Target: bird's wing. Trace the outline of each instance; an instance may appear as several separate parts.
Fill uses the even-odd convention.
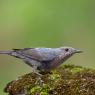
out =
[[[44,61],[49,61],[53,60],[56,56],[56,53],[54,51],[42,48],[42,49],[37,48],[39,49],[35,48],[25,48],[23,49],[13,49],[14,51],[22,55],[37,61],[41,61],[39,62]]]

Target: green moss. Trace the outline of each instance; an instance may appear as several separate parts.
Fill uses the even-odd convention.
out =
[[[95,95],[95,70],[87,69],[79,66],[69,65],[65,65],[62,67],[60,67],[52,72],[52,74],[47,74],[42,76],[38,76],[37,74],[30,73],[25,75],[18,78],[18,80],[15,80],[11,82],[8,84],[7,85],[4,91],[8,93],[9,93],[9,95],[25,94],[26,95]]]

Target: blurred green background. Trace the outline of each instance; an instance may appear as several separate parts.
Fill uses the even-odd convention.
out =
[[[84,51],[84,53],[82,54],[76,55],[69,59],[69,60],[64,63],[67,64],[73,64],[91,68],[95,68],[95,1],[93,0],[0,0],[0,50],[9,50],[13,48],[35,47],[52,47],[69,46],[73,47],[78,48]],[[7,95],[3,93],[3,89],[8,82],[17,78],[18,76],[31,72],[31,67],[30,67],[22,62],[21,60],[11,57],[7,55],[0,55],[0,95]]]

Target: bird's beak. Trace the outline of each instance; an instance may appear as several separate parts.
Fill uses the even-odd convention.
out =
[[[83,51],[76,49],[75,48],[75,53],[82,53]]]

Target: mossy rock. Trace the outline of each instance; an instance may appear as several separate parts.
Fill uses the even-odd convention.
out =
[[[83,68],[83,67],[71,65],[65,65],[62,67],[60,67],[53,71],[52,74],[47,74],[42,76],[36,75],[38,74],[31,73],[24,75],[20,77],[16,80],[11,81],[13,82],[8,83],[4,90],[6,92],[10,95],[95,95],[95,70]]]

